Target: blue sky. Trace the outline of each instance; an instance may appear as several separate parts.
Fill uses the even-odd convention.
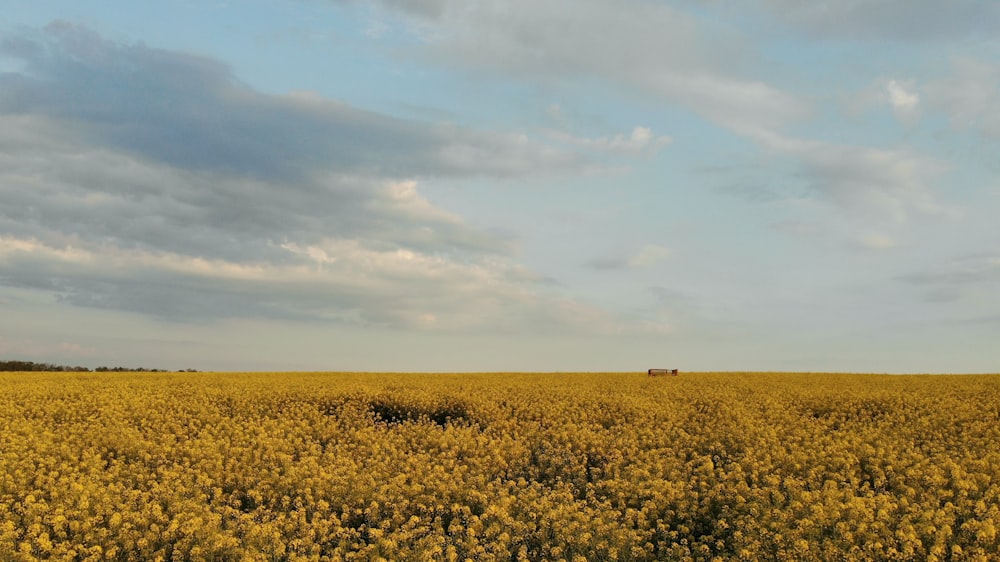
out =
[[[838,3],[759,0],[457,2],[453,0],[261,0],[244,2],[31,2],[0,13],[0,357],[77,364],[237,370],[639,370],[654,366],[699,370],[788,370],[890,372],[996,372],[1000,363],[1000,163],[1000,4],[991,1],[865,0]]]

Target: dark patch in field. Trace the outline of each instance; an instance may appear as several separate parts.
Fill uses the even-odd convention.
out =
[[[467,422],[470,417],[470,412],[465,404],[457,400],[448,398],[431,404],[409,403],[388,397],[373,399],[368,403],[376,421],[391,425],[409,422],[417,422],[425,420],[441,427],[451,424]]]
[[[814,420],[829,424],[832,429],[839,430],[848,425],[880,423],[901,406],[884,399],[868,398],[866,399],[837,401],[837,402],[809,404],[802,408],[803,415]]]

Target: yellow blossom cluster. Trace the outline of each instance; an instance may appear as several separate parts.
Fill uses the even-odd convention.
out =
[[[1000,376],[898,376],[811,374],[707,373],[652,378],[638,374],[85,373],[5,373],[0,376],[0,560],[203,560],[207,561],[412,560],[474,561],[595,560],[914,560],[986,561],[1000,558]]]

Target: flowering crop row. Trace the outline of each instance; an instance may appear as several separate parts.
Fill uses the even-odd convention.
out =
[[[636,374],[412,374],[148,373],[144,374],[18,373],[0,375],[0,559],[7,560],[764,560],[996,560],[1000,552],[1000,376],[910,376],[705,373],[655,379]]]

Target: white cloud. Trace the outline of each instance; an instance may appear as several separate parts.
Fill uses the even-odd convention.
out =
[[[661,148],[671,143],[672,139],[668,136],[662,135],[655,135],[649,127],[636,126],[629,135],[619,133],[613,136],[606,136],[594,138],[576,136],[560,131],[549,131],[549,136],[556,140],[591,150],[613,154],[630,155],[653,154]]]
[[[897,118],[901,121],[911,123],[918,115],[920,100],[919,94],[911,88],[896,80],[889,80],[885,85],[885,95],[888,102]]]
[[[31,239],[0,237],[0,276],[6,277],[6,284],[30,288],[41,286],[43,278],[64,302],[100,308],[129,310],[169,320],[199,321],[238,317],[300,318],[367,326],[443,331],[496,331],[582,333],[633,333],[654,330],[654,325],[635,326],[631,321],[571,299],[549,295],[534,275],[517,265],[499,258],[464,261],[402,249],[372,249],[355,240],[330,239],[308,246],[285,243],[280,248],[293,259],[254,263],[242,263],[162,252],[103,246],[53,246]]]
[[[865,89],[855,94],[844,96],[845,101],[844,108],[851,117],[857,117],[874,108],[882,109],[887,106],[899,122],[908,125],[913,125],[921,118],[923,103],[923,99],[919,90],[914,81],[894,78],[882,78],[875,81]]]
[[[886,85],[886,91],[890,105],[896,110],[901,111],[911,111],[916,109],[919,103],[919,95],[914,92],[908,91],[906,87],[896,80],[889,80]]]
[[[455,225],[461,225],[462,221],[460,217],[437,207],[419,193],[418,188],[418,182],[414,180],[404,180],[402,181],[389,181],[380,190],[383,196],[372,200],[368,205],[369,209],[383,211],[391,217],[403,218],[423,223],[437,223]]]
[[[688,74],[673,74],[666,71],[652,73],[642,79],[654,91],[695,111],[718,125],[746,136],[752,136],[778,130],[791,123],[802,120],[809,116],[811,109],[805,102],[794,95],[761,81],[704,72],[695,72]]]

